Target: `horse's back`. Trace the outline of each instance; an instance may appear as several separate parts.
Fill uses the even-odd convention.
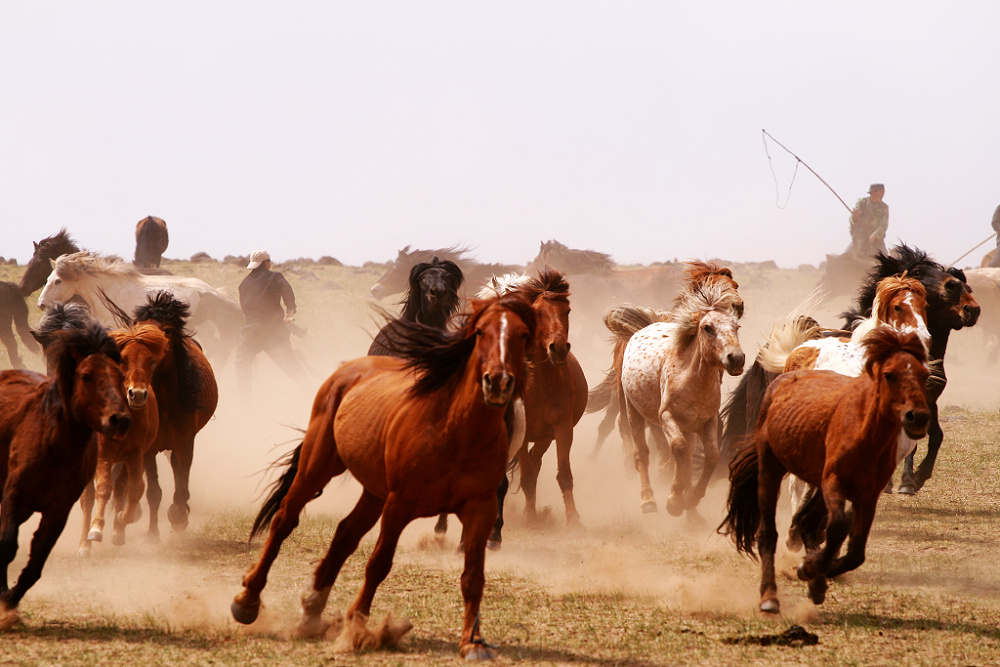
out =
[[[648,419],[657,422],[663,392],[662,379],[664,364],[674,346],[673,335],[676,326],[663,322],[655,322],[635,333],[626,346],[623,358],[621,379],[623,389],[628,399],[636,409]]]

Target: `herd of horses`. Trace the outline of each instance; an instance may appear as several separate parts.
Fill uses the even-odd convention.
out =
[[[795,477],[789,546],[806,550],[798,572],[815,604],[823,602],[829,579],[861,565],[877,501],[891,487],[895,467],[907,453],[900,493],[916,493],[930,477],[943,438],[936,405],[945,384],[944,358],[950,332],[975,325],[981,312],[963,273],[903,244],[873,259],[841,330],[823,330],[801,304],[777,325],[748,370],[738,333],[745,306],[731,268],[699,261],[632,271],[617,269],[606,255],[547,242],[530,268],[474,264],[461,248],[404,251],[370,291],[378,298],[403,293],[399,316],[389,314],[366,355],[343,364],[318,389],[303,440],[290,454],[253,524],[250,537],[267,534],[258,562],[248,571],[230,609],[238,623],[255,622],[269,571],[304,508],[335,477],[348,473],[362,485],[361,498],[342,520],[302,599],[296,635],[314,637],[328,631],[322,614],[341,567],[370,529],[381,523],[361,589],[345,615],[353,647],[371,647],[381,640],[365,626],[376,590],[389,573],[402,530],[417,517],[439,517],[435,531],[446,532],[448,514],[461,521],[463,625],[459,648],[463,658],[493,658],[496,648],[484,640],[480,627],[486,548],[499,548],[510,472],[519,469],[529,526],[536,520],[536,492],[542,457],[555,441],[557,478],[569,526],[579,525],[570,459],[574,428],[586,412],[606,411],[602,440],[615,424],[638,474],[642,512],[658,511],[651,484],[649,434],[663,469],[673,468],[667,512],[703,524],[697,509],[721,460],[728,466],[730,487],[721,533],[731,536],[737,549],[762,561],[761,612],[778,612],[774,559],[777,537],[774,512],[783,478]],[[194,279],[165,274],[145,255],[149,273],[121,261],[79,250],[64,231],[40,242],[17,290],[22,296],[42,287],[38,302],[45,315],[29,337],[43,349],[49,371],[0,370],[0,608],[13,611],[39,574],[77,499],[86,513],[79,553],[103,539],[105,506],[113,503],[112,543],[124,544],[126,527],[140,519],[143,490],[149,506],[148,539],[159,539],[156,453],[169,450],[176,485],[167,517],[175,531],[187,527],[194,438],[216,410],[218,390],[212,365],[189,329],[218,317],[220,339],[236,319],[229,296]],[[668,311],[621,304],[602,314],[612,340],[611,369],[591,390],[569,342],[571,292],[600,283],[621,302],[676,294]],[[6,572],[16,553],[18,527],[35,511],[43,515],[26,565],[14,586],[8,589]],[[914,471],[913,441],[929,435],[926,457]],[[741,378],[724,405],[721,397],[724,373]],[[167,243],[164,236],[152,236],[159,257]],[[470,284],[483,287],[467,299]]]

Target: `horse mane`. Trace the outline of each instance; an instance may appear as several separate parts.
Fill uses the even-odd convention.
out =
[[[135,342],[153,351],[161,350],[165,352],[171,342],[160,327],[151,323],[133,323],[109,332],[119,348],[129,343]]]
[[[115,256],[105,256],[89,251],[79,251],[58,257],[55,261],[54,270],[57,276],[65,280],[76,280],[82,277],[103,274],[121,275],[131,278],[141,275],[133,265],[127,263]]]
[[[175,298],[168,291],[159,291],[147,295],[147,303],[134,309],[134,322],[155,321],[168,328],[167,335],[177,371],[178,389],[180,394],[179,401],[184,408],[192,411],[200,408],[199,400],[203,387],[202,377],[192,359],[187,343],[188,339],[197,346],[186,326],[190,311],[188,304]]]
[[[840,314],[847,322],[849,328],[854,320],[870,316],[880,281],[885,278],[904,274],[918,280],[928,270],[945,272],[944,266],[929,258],[927,252],[901,244],[894,247],[889,255],[879,250],[875,256],[876,263],[869,269],[858,290],[855,308]]]
[[[424,249],[410,250],[410,246],[408,245],[400,250],[396,262],[399,263],[401,259],[406,263],[411,263],[430,262],[435,256],[441,260],[456,263],[464,259],[469,250],[467,247],[457,245],[443,248],[433,249]]]
[[[119,350],[115,342],[104,327],[95,320],[90,319],[80,328],[74,327],[50,330],[45,347],[45,355],[51,379],[43,400],[43,409],[49,414],[56,414],[69,407],[78,360],[93,354],[103,354],[120,364],[121,358]]]
[[[628,304],[624,304],[612,308],[606,311],[602,318],[605,325],[611,332],[614,338],[627,340],[638,331],[656,322],[667,322],[670,316],[670,312]]]
[[[416,372],[418,378],[411,390],[412,395],[426,395],[444,386],[462,371],[475,346],[476,338],[476,325],[489,305],[496,304],[511,311],[524,321],[533,335],[535,330],[535,315],[530,303],[524,296],[514,293],[494,299],[471,301],[471,312],[459,314],[453,317],[461,324],[455,329],[447,328],[443,330],[421,324],[398,319],[392,320],[394,337],[391,342],[394,354],[407,360],[407,366]],[[525,388],[523,376],[515,388],[515,396],[520,396]]]
[[[675,297],[673,309],[677,310],[689,295],[694,292],[702,285],[719,285],[726,291],[731,292],[735,298],[731,300],[730,307],[738,318],[742,317],[744,308],[742,298],[738,296],[738,284],[735,280],[730,269],[714,263],[693,260],[686,263],[687,267],[684,273],[684,285]]]
[[[571,249],[556,240],[550,240],[541,243],[538,255],[535,261],[539,261],[546,266],[556,266],[566,273],[581,273],[608,274],[617,266],[609,254],[591,250],[585,250]],[[557,261],[550,261],[554,254],[559,257]]]
[[[80,251],[80,249],[65,227],[57,233],[43,239],[37,243],[35,254],[40,257],[54,259],[61,255],[74,253]]]
[[[90,311],[87,305],[79,302],[57,302],[47,309],[33,331],[35,337],[44,348],[53,340],[54,332],[67,329],[73,329],[84,330],[92,321]]]
[[[570,294],[570,287],[563,273],[551,267],[547,266],[540,270],[538,277],[533,277],[521,274],[512,273],[501,276],[493,276],[488,284],[483,287],[477,294],[477,298],[483,299],[501,296],[517,291],[525,295],[531,303],[540,298],[546,298],[558,301],[568,301]]]
[[[460,305],[460,298],[458,292],[464,281],[464,274],[455,262],[447,259],[442,260],[435,254],[429,261],[417,263],[411,268],[408,281],[409,287],[402,301],[403,308],[400,317],[407,320],[416,320],[421,308],[420,288],[419,279],[423,272],[432,268],[439,268],[447,272],[452,278],[454,282],[453,289],[449,290],[442,305],[442,313],[445,318],[449,317],[457,311]]]
[[[878,327],[867,335],[862,342],[866,349],[866,358],[864,372],[869,376],[873,376],[877,367],[881,367],[891,355],[901,351],[911,354],[922,364],[927,364],[927,356],[922,342],[916,332],[902,332],[886,327]]]
[[[679,343],[682,347],[695,337],[703,314],[712,311],[726,313],[738,318],[743,314],[743,300],[729,285],[722,282],[713,281],[695,284],[680,293],[674,308],[670,312],[668,322],[677,325],[675,332]]]

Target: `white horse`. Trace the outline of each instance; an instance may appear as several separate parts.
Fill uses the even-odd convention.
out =
[[[653,322],[630,336],[625,350],[620,378],[622,411],[627,417],[633,441],[636,466],[640,478],[643,512],[657,511],[648,473],[649,451],[645,436],[645,425],[649,423],[657,440],[666,442],[675,465],[671,494],[666,505],[668,513],[678,517],[685,509],[694,515],[719,458],[718,435],[722,371],[735,376],[743,372],[745,358],[738,339],[739,317],[742,313],[742,300],[731,286],[723,282],[691,285],[681,294],[667,321]],[[704,466],[697,484],[692,488],[692,453],[698,437],[704,448]]]
[[[53,269],[38,299],[38,308],[45,310],[54,304],[72,300],[83,301],[96,319],[106,326],[116,327],[115,317],[102,295],[130,315],[137,307],[145,304],[149,293],[166,292],[189,305],[191,314],[189,324],[197,333],[204,324],[213,324],[218,331],[220,347],[215,351],[223,355],[222,361],[236,342],[243,319],[241,307],[220,288],[216,288],[197,278],[171,275],[144,275],[132,265],[115,258],[104,257],[90,251],[83,251],[61,256],[52,262]],[[200,335],[200,342],[207,342]]]

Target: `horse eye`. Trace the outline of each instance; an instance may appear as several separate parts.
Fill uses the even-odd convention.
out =
[[[712,326],[705,324],[707,325],[703,325],[703,331],[707,334],[713,334],[714,330]]]
[[[884,376],[887,382],[891,383],[895,383],[897,378],[895,374],[891,372],[885,372]]]
[[[895,305],[894,308],[894,312],[901,312],[902,310],[901,306],[897,305]]]

